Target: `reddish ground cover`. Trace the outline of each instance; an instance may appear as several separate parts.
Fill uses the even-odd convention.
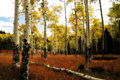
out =
[[[30,60],[32,61],[43,64],[43,63],[50,64],[52,66],[53,65],[57,67],[62,67],[67,68],[73,70],[77,70],[78,66],[80,66],[80,64],[85,64],[85,60],[82,54],[82,56],[80,55],[75,56],[77,55],[54,55],[56,56],[52,55],[48,55],[48,59],[46,62],[43,57],[42,59],[40,56],[34,56],[33,59]],[[90,67],[94,67],[98,66],[102,67],[107,70],[111,70],[116,72],[119,71],[120,71],[120,56],[118,55],[105,55],[108,57],[112,57],[110,56],[117,57],[117,59],[115,60],[108,60],[110,61],[101,60],[97,61],[99,60],[90,60],[92,61],[88,64],[86,65]],[[102,56],[100,55],[95,55],[98,56]],[[93,56],[92,57],[93,59]]]
[[[32,58],[30,55],[30,61],[31,61],[42,64],[44,63],[49,64],[52,66],[61,67],[69,69],[76,71],[77,71],[78,66],[80,66],[80,64],[85,64],[85,61],[83,56],[79,55],[75,56],[77,55],[48,55],[48,57],[47,61],[45,60],[44,59],[44,58],[39,55],[34,55]],[[51,69],[49,69],[38,64],[30,64],[30,80],[86,80],[80,77],[78,77],[74,75],[68,74],[64,72],[58,72],[54,71]],[[9,51],[9,53],[6,53],[6,51],[2,51],[2,53],[0,53],[0,80],[18,80],[18,79],[20,75],[19,72],[20,74],[20,69],[17,69],[13,71],[10,70],[10,68],[12,64],[12,51]],[[93,67],[100,66],[104,68],[106,70],[110,70],[114,72],[118,72],[119,74],[120,70],[120,56],[116,55],[107,55],[108,57],[113,56],[113,57],[117,57],[117,59],[116,60],[104,61],[106,60],[95,61],[97,60],[93,60],[86,66]],[[108,77],[111,75],[109,75],[107,76],[106,75],[106,79],[111,80],[117,80],[117,78],[113,79],[114,78],[107,78]],[[120,77],[118,75],[118,80],[119,80]],[[98,56],[102,56],[100,55],[95,55]],[[21,60],[21,55],[20,58]]]
[[[74,75],[68,74],[64,72],[58,72],[54,71],[51,69],[46,68],[46,67],[34,64],[30,64],[30,80],[87,80],[80,77]],[[12,65],[12,56],[11,52],[13,51],[9,51],[9,54],[5,53],[0,53],[0,80],[19,80],[20,74],[20,69],[10,70],[10,69]],[[30,56],[30,61],[36,59],[34,58],[38,58],[43,59],[39,56],[35,56],[31,58]],[[21,61],[21,57],[20,55],[20,59]],[[2,51],[5,52],[7,51]]]

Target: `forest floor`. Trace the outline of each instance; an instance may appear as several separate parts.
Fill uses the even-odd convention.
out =
[[[30,69],[29,67],[30,73],[30,80],[85,80],[87,79],[70,74],[64,73],[66,72],[61,72],[55,71],[53,70],[40,65],[38,65],[43,63],[48,64],[51,66],[53,66],[61,68],[61,67],[64,68],[70,69],[74,71],[79,71],[77,70],[80,65],[81,64],[85,64],[85,61],[83,56],[81,55],[52,55],[48,55],[47,61],[40,55],[34,55],[32,58],[30,55],[30,62],[34,62],[39,63],[39,64],[32,64],[30,63]],[[85,66],[90,67],[102,67],[104,70],[105,71],[101,73],[99,72],[82,72],[82,73],[90,75],[95,77],[102,78],[106,80],[119,80],[120,78],[120,55],[114,55],[110,54],[112,55],[105,55],[108,57],[115,57],[118,59],[112,60],[94,60],[92,59],[90,63]],[[8,51],[8,53],[5,52],[7,51],[2,50],[4,51],[0,51],[0,80],[19,80],[20,72],[20,68],[18,68],[14,70],[10,70],[10,68],[12,65],[12,51]],[[101,55],[95,55],[91,57],[101,57]],[[21,54],[20,56],[20,62],[21,60]]]

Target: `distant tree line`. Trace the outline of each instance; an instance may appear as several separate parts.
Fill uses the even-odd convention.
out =
[[[118,38],[112,38],[112,36],[111,36],[109,31],[107,29],[104,31],[105,39],[105,54],[112,54],[110,53],[115,54],[120,54],[120,42]],[[13,49],[13,35],[8,33],[5,33],[5,31],[0,31],[0,49],[10,50]],[[99,54],[103,53],[101,51],[102,47],[101,42],[102,44],[102,40],[101,37],[98,41],[97,45],[95,45],[94,40],[92,40],[91,47],[91,53],[94,54]],[[76,54],[75,52],[76,50],[73,44],[71,44],[71,41],[75,40],[75,36],[70,36],[70,38],[69,38],[67,47],[68,49],[68,54]],[[83,54],[86,52],[82,52],[81,47],[82,49],[81,44],[81,37],[77,37],[79,38],[78,42],[79,46],[78,44],[78,50],[79,48],[78,54]],[[52,50],[50,42],[47,38],[48,50],[48,51],[52,52],[50,51]],[[39,49],[43,50],[43,49],[42,45],[41,48],[38,46],[39,47],[35,46],[35,49]],[[61,50],[58,52],[61,53],[61,54],[65,52]],[[35,45],[37,45],[37,41],[36,40]],[[116,37],[118,33],[119,34],[118,32],[116,35]]]
[[[13,35],[8,33],[3,32],[5,31],[0,31],[0,49],[2,49],[11,50],[13,47]]]
[[[5,31],[0,30],[0,34],[5,34]]]
[[[104,31],[105,39],[105,54],[120,54],[120,40],[117,38],[112,38],[112,35],[111,37],[110,33],[107,29]],[[102,36],[98,41],[97,45],[95,45],[94,40],[92,40],[91,49],[90,53],[91,51],[91,54],[102,54]],[[72,46],[74,45],[70,45],[70,41],[68,43],[68,54],[75,54],[75,47],[73,48]],[[78,46],[79,50],[78,54],[83,54],[86,52],[82,52],[81,49],[82,48],[80,42],[81,44],[81,37],[79,37],[78,45],[79,44]],[[72,36],[70,40],[74,39],[75,39],[75,35],[73,38]]]

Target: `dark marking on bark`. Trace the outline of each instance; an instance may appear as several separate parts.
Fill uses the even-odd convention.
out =
[[[44,50],[44,58],[47,59],[47,52],[45,47]]]
[[[13,44],[13,63],[12,68],[17,67],[18,67],[19,63],[19,49],[20,49],[18,44],[17,46],[14,42]]]
[[[90,48],[87,48],[86,46],[86,55],[85,56],[86,64],[91,61],[91,59]]]
[[[28,44],[26,39],[24,39],[24,42],[22,54],[22,62],[21,75],[21,80],[28,80],[29,74],[29,61],[30,49],[30,47],[31,49],[30,44]]]

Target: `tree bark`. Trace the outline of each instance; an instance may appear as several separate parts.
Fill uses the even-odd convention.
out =
[[[78,33],[77,20],[77,13],[76,8],[76,4],[75,0],[74,0],[74,4],[75,12],[75,22],[76,20],[75,29],[75,37],[76,41],[75,39],[76,47],[76,54],[78,54]]]
[[[35,23],[32,23],[32,14],[31,15],[31,55],[33,58],[34,50],[33,52],[34,44],[34,40],[33,31],[34,29],[33,24]],[[32,13],[32,10],[33,9],[30,9],[30,13]]]
[[[84,25],[85,21],[84,14],[84,8],[82,11],[83,20],[82,33],[82,38],[81,36],[82,42],[82,48],[81,49],[83,50],[81,50],[84,54],[85,52],[85,38],[86,40],[85,36],[86,38],[85,33]],[[82,2],[82,6],[84,6],[83,3],[84,5],[84,0]]]
[[[47,45],[46,32],[46,15],[45,6],[45,2],[46,1],[42,0],[42,9],[43,13],[44,25],[44,58],[47,59]]]
[[[120,20],[117,22],[119,22],[118,26],[119,24],[119,32],[120,30]]]
[[[53,42],[53,37],[54,33],[52,33],[52,48],[51,55],[53,55],[53,45],[54,47]]]
[[[78,72],[71,70],[63,68],[59,68],[54,66],[51,66],[48,64],[49,65],[37,63],[33,62],[31,62],[31,64],[35,64],[43,66],[54,70],[55,71],[63,71],[69,74],[73,74],[77,76],[82,77],[88,80],[104,80],[104,79],[93,77],[89,75],[88,75]]]
[[[66,9],[66,4],[65,0],[64,1],[64,5],[65,17],[65,54],[67,55],[68,54],[67,49],[67,22]]]
[[[95,41],[96,47],[96,53],[98,53],[98,41],[97,40]]]
[[[86,54],[86,62],[87,64],[89,60],[90,62],[90,32],[89,19],[89,13],[88,4],[88,0],[85,0],[85,6],[86,18],[86,31],[87,37],[86,35],[87,38],[86,39],[87,43],[86,41],[87,45],[86,50],[87,51]]]
[[[13,41],[14,41],[13,44],[13,65],[11,66],[16,67],[20,67],[19,56],[19,34],[18,30],[19,22],[19,0],[15,0],[15,11],[14,24],[14,28]]]
[[[105,46],[104,42],[105,38],[104,33],[104,23],[102,10],[101,0],[99,0],[100,10],[102,23],[102,56],[104,57],[105,50]]]
[[[33,54],[34,54],[33,48],[34,48],[34,37],[33,37],[33,28],[32,28],[32,24],[31,24],[31,56],[33,57]],[[32,18],[31,18],[32,19]],[[31,23],[32,23],[32,22]]]
[[[30,41],[31,27],[31,19],[30,6],[30,0],[25,0],[25,26],[24,39],[23,47],[22,56],[22,62],[21,75],[21,80],[29,80],[29,61],[30,47]]]

